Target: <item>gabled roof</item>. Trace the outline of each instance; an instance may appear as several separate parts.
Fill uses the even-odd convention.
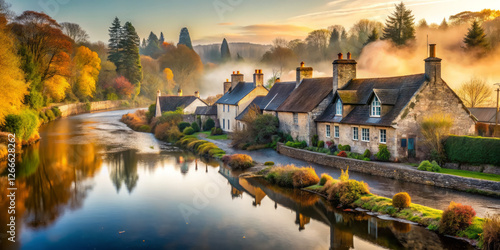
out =
[[[221,104],[236,105],[246,96],[256,88],[253,82],[239,82],[235,87],[234,89],[231,89],[219,99],[216,103],[217,104]]]
[[[276,111],[277,108],[288,98],[291,93],[295,88],[296,84],[295,80],[294,82],[278,82],[274,84],[267,95],[263,99],[261,103],[261,109],[269,111]]]
[[[174,111],[178,108],[180,107],[184,107],[184,108],[188,106],[198,99],[199,100],[204,103],[202,100],[195,96],[160,96],[159,99],[161,110],[161,112]]]
[[[338,92],[337,93],[341,100],[343,104],[361,104],[356,90],[338,90]]]
[[[408,104],[411,99],[426,81],[425,74],[412,75],[396,77],[380,78],[354,79],[349,82],[345,87],[338,91],[332,102],[321,116],[315,121],[322,122],[332,122],[349,124],[366,125],[391,126],[393,122],[401,112]],[[346,90],[356,90],[357,103],[352,105],[355,107],[344,117],[335,116],[335,104],[338,97],[342,97],[340,93]],[[374,95],[377,95],[383,105],[389,105],[393,106],[388,112],[381,117],[370,117],[370,102]]]
[[[198,106],[195,111],[195,114],[198,115],[217,115],[217,106],[215,105],[211,105],[213,106]]]
[[[262,102],[266,96],[256,96],[254,100],[244,109],[246,110],[244,110],[234,119],[238,120],[242,120],[244,116],[248,113],[251,108],[255,105],[261,109],[262,109],[262,105],[261,107]]]
[[[495,123],[496,113],[496,108],[489,108],[486,107],[482,108],[469,108],[470,112],[477,118],[478,122],[489,123]]]
[[[325,77],[323,78],[307,78],[303,79],[301,83],[279,107],[277,110],[279,112],[289,112],[306,113],[311,111],[318,106],[318,104],[326,98],[333,90],[333,77]]]

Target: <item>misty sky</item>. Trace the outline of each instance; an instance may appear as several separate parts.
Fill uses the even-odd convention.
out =
[[[177,41],[181,27],[188,27],[194,44],[220,43],[225,36],[229,42],[241,42],[270,43],[275,37],[282,37],[286,39],[304,38],[309,31],[320,28],[325,28],[334,24],[342,24],[348,29],[359,19],[366,18],[383,22],[394,9],[394,4],[401,1],[381,0],[303,0],[299,1],[289,0],[129,0],[6,0],[12,4],[12,10],[19,14],[25,10],[42,11],[50,15],[59,22],[72,22],[80,24],[89,34],[92,41],[108,41],[108,29],[114,17],[118,16],[123,22],[131,21],[136,28],[141,38],[146,37],[152,31],[158,34],[163,31],[167,41]],[[464,11],[478,11],[486,8],[493,9],[500,9],[500,0],[403,0],[408,7],[412,9],[417,21],[424,18],[430,23],[434,22],[439,23],[446,17]]]

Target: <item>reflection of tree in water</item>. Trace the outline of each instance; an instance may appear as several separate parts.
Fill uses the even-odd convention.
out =
[[[137,152],[136,150],[129,150],[115,153],[110,153],[107,157],[107,164],[109,167],[110,174],[110,178],[118,192],[120,191],[122,183],[124,183],[129,193],[131,193],[137,184],[138,179],[137,166],[138,165]]]
[[[27,169],[23,171],[27,176],[19,181],[26,185],[25,189],[18,192],[28,192],[27,198],[24,200],[26,209],[24,217],[25,224],[35,228],[49,225],[62,214],[67,207],[71,209],[76,209],[81,207],[84,199],[93,185],[85,180],[91,176],[92,178],[101,165],[101,159],[96,154],[97,150],[93,144],[78,145],[56,144],[43,149],[41,154],[39,144],[28,149],[21,165]],[[39,158],[39,164],[37,168],[34,167],[37,161]]]

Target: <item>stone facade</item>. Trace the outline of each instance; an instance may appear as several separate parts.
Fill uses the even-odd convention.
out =
[[[404,181],[441,187],[464,191],[471,190],[478,190],[493,193],[500,196],[500,182],[491,181],[469,178],[424,171],[420,171],[415,169],[402,168],[392,165],[379,162],[364,161],[348,158],[334,156],[288,147],[281,143],[279,143],[276,150],[281,154],[298,159],[322,165],[343,169],[349,167],[349,171],[361,172],[383,177],[396,179]]]

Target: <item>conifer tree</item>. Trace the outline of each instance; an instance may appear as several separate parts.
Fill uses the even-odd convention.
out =
[[[448,29],[448,22],[447,24],[445,17],[439,27],[439,29],[444,30]]]
[[[483,28],[481,26],[477,20],[474,20],[474,21],[468,31],[464,39],[464,43],[466,44],[467,49],[485,49],[488,47],[488,43],[486,39],[486,35]]]
[[[406,44],[410,40],[415,39],[414,17],[411,10],[407,9],[403,2],[399,3],[401,4],[396,5],[396,10],[392,14],[386,21],[386,26],[383,30],[383,38],[391,40],[398,45],[402,45]]]
[[[157,57],[159,52],[161,51],[160,46],[160,42],[157,36],[152,31],[149,36],[147,41],[147,45],[144,50],[144,53],[142,54],[150,56],[154,58]]]
[[[161,32],[159,40],[160,44],[160,45],[164,43],[165,41],[164,35],[163,32]]]
[[[139,52],[139,44],[140,40],[135,29],[131,23],[127,21],[123,28],[123,36],[120,43],[121,53],[121,61],[120,66],[118,69],[119,74],[123,76],[129,80],[136,88],[140,87],[140,83],[143,77],[141,64]]]
[[[222,61],[229,61],[231,59],[231,55],[228,44],[226,39],[224,37],[221,47],[221,57]]]
[[[182,28],[182,29],[180,33],[178,46],[180,44],[181,44],[186,46],[191,49],[193,49],[191,40],[189,32],[187,28],[186,27]]]
[[[379,38],[379,34],[376,28],[374,28],[369,36],[367,41],[366,41],[364,45],[366,45],[370,43],[378,40]]]
[[[122,28],[119,20],[116,16],[111,26],[109,29],[109,35],[110,37],[108,46],[109,54],[108,56],[108,60],[114,63],[117,68],[119,67],[121,60],[120,48],[120,44],[122,36]]]

